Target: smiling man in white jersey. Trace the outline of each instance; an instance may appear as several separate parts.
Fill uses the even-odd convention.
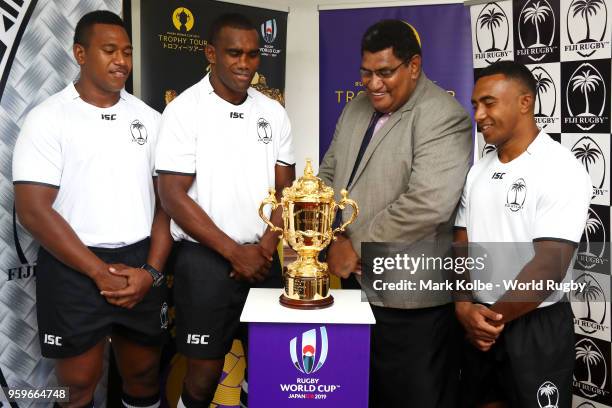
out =
[[[92,407],[94,390],[101,376],[106,339],[110,337],[123,383],[122,407],[159,407],[159,370],[160,348],[166,336],[167,312],[165,279],[161,273],[172,244],[169,232],[169,219],[156,204],[153,166],[159,114],[123,89],[132,67],[132,45],[121,19],[109,11],[95,11],[82,17],[75,29],[73,52],[80,69],[79,79],[34,108],[27,116],[16,144],[13,160],[13,176],[17,213],[22,224],[41,244],[37,264],[37,313],[42,356],[56,359],[56,371],[59,384],[70,388],[69,408]]]
[[[474,117],[485,141],[497,147],[473,166],[468,174],[455,224],[455,241],[460,242],[480,243],[484,248],[503,248],[502,262],[489,259],[492,275],[517,282],[562,282],[570,277],[567,273],[584,228],[592,192],[592,184],[588,173],[569,151],[537,128],[533,114],[536,91],[535,79],[524,65],[510,61],[502,61],[481,70],[473,92]],[[574,341],[572,311],[561,291],[548,289],[545,284],[543,290],[494,290],[487,293],[474,291],[474,302],[463,299],[456,302],[456,314],[466,333],[461,391],[463,407],[487,407],[540,408],[542,402],[538,398],[543,387],[554,391],[558,407],[569,408],[571,404],[571,386],[574,361]],[[516,251],[522,256],[510,257],[507,251]],[[571,195],[567,191],[567,186],[571,186]]]
[[[280,234],[271,232],[258,216],[258,208],[270,187],[276,188],[277,195],[294,180],[295,172],[289,119],[283,107],[249,86],[259,65],[259,42],[257,30],[247,18],[238,14],[228,14],[218,18],[212,25],[205,53],[211,67],[210,73],[171,102],[163,113],[156,168],[160,176],[160,197],[165,208],[172,219],[171,230],[174,240],[179,241],[175,270],[174,295],[176,306],[177,349],[188,358],[187,374],[178,407],[196,408],[209,407],[222,371],[225,354],[230,351],[233,339],[241,334],[239,319],[250,286],[281,287],[281,269],[276,249]],[[270,218],[277,225],[281,224],[279,208]]]

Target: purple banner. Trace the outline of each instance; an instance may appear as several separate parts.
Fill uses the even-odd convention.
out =
[[[317,324],[269,324],[249,323],[249,407],[350,407],[354,408],[367,407],[368,403],[370,333],[370,326],[342,324],[333,325]]]
[[[322,159],[332,139],[337,119],[345,105],[362,90],[359,73],[360,61],[360,43],[362,35],[369,26],[382,19],[401,19],[412,25],[416,30],[421,41],[424,71],[429,78],[443,88],[454,94],[467,111],[471,112],[470,98],[473,84],[472,53],[469,10],[462,4],[396,7],[321,11],[319,15],[320,45],[320,119],[319,154]]]

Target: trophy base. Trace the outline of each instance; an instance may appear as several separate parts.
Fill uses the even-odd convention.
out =
[[[312,300],[302,300],[292,299],[288,297],[283,293],[279,298],[280,304],[286,307],[296,309],[306,310],[321,309],[329,307],[333,304],[334,300],[331,294],[327,297],[322,299]]]

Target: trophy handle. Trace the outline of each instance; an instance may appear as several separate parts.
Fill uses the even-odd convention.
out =
[[[342,210],[348,205],[353,206],[353,211],[349,220],[341,225],[340,227],[336,228],[332,231],[332,235],[334,240],[336,239],[336,233],[340,233],[345,231],[346,227],[354,221],[359,213],[359,209],[355,201],[348,198],[348,192],[346,189],[342,189],[341,192],[342,198],[339,203],[335,203],[337,207]]]
[[[283,238],[283,229],[276,226],[264,215],[263,211],[264,207],[268,204],[272,206],[272,210],[273,212],[279,205],[276,199],[275,192],[275,188],[270,188],[268,197],[267,197],[261,202],[258,213],[260,217],[269,227],[272,231],[281,233],[281,238]]]

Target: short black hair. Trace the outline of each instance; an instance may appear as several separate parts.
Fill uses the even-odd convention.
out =
[[[499,61],[481,70],[477,74],[477,80],[483,77],[500,74],[505,76],[506,78],[518,81],[535,97],[537,92],[536,89],[536,81],[532,73],[524,64],[513,61]]]
[[[407,61],[415,55],[421,55],[421,48],[413,28],[403,21],[389,19],[380,21],[369,27],[364,34],[361,43],[361,56],[366,52],[376,53],[392,46],[394,56],[403,61]]]
[[[92,26],[96,24],[107,24],[120,26],[125,29],[125,25],[122,19],[116,14],[110,11],[104,10],[96,10],[83,15],[76,25],[74,37],[74,44],[79,44],[85,46],[87,46],[89,42],[89,37]]]
[[[253,30],[257,31],[256,27],[250,19],[242,14],[238,13],[227,13],[221,15],[215,19],[211,25],[208,35],[208,42],[214,45],[220,32],[223,28],[228,27],[239,29],[248,30]]]

